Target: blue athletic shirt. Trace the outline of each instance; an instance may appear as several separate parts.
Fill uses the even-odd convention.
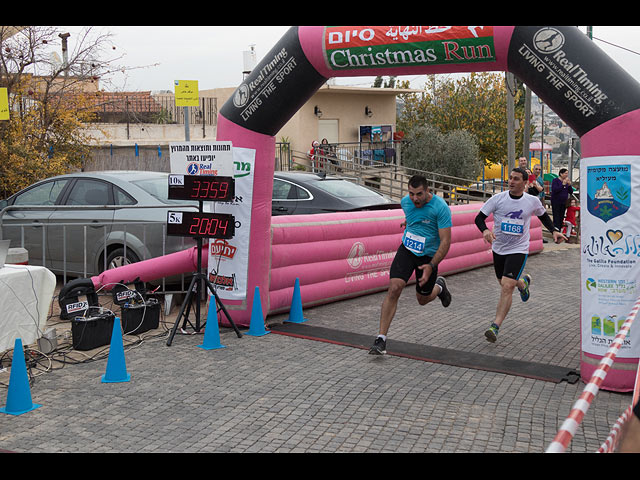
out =
[[[437,195],[433,195],[430,201],[420,208],[416,208],[408,195],[401,200],[401,205],[406,218],[406,227],[402,238],[402,242],[408,250],[418,256],[433,256],[439,247],[440,243],[439,229],[451,227],[452,225],[451,212],[449,207],[443,199]]]

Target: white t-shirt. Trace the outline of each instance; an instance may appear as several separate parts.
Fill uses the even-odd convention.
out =
[[[523,193],[522,197],[515,199],[510,196],[509,192],[505,191],[490,198],[481,208],[481,212],[488,216],[493,213],[494,222],[493,231],[496,238],[492,245],[492,249],[496,254],[505,255],[515,253],[529,254],[530,233],[529,232],[531,215],[542,216],[546,211],[538,198],[527,193]]]

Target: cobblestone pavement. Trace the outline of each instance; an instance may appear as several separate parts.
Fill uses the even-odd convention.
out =
[[[33,402],[43,406],[20,416],[0,415],[0,451],[35,452],[436,452],[544,452],[584,388],[584,383],[551,382],[388,355],[382,357],[367,355],[367,350],[270,333],[261,337],[237,337],[231,329],[220,329],[222,349],[208,351],[197,347],[203,340],[203,335],[177,335],[169,348],[166,344],[166,333],[125,348],[127,371],[132,375],[129,383],[101,384],[107,361],[105,356],[93,362],[73,362],[36,377],[31,387]],[[483,334],[494,314],[499,290],[491,266],[446,277],[454,302],[445,310],[438,302],[422,307],[416,303],[412,285],[405,290],[390,331],[390,343],[396,340],[579,369],[580,347],[579,305],[579,249],[570,245],[562,247],[552,246],[543,253],[529,257],[526,270],[532,275],[532,297],[525,305],[515,295],[512,309],[494,345],[485,341]],[[307,324],[375,336],[383,292],[305,310]],[[631,400],[631,395],[600,390],[567,451],[577,453],[596,451]],[[270,326],[283,322],[285,314],[267,319]],[[3,407],[6,385],[0,389],[0,403]]]

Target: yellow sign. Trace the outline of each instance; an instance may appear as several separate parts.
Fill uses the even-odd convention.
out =
[[[199,106],[199,98],[198,81],[176,80],[175,82],[175,104],[179,107],[184,107]]]
[[[0,120],[9,120],[9,112],[8,97],[7,88],[0,88]]]

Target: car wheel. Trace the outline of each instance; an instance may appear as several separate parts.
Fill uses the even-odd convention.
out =
[[[126,255],[124,248],[117,248],[110,253],[107,258],[107,268],[108,270],[116,268],[133,263],[139,262],[140,260],[134,252],[127,248]]]

